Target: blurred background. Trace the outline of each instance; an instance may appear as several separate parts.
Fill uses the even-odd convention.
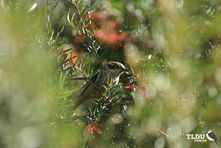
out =
[[[134,0],[30,0],[0,0],[0,144],[1,148],[75,148],[79,147],[96,148],[145,148],[149,147],[160,148],[166,147],[171,148],[210,148],[217,147],[213,141],[202,142],[194,142],[194,140],[187,139],[186,134],[205,134],[205,129],[210,128],[216,135],[219,143],[221,143],[221,36],[221,0],[215,0]],[[111,97],[112,102],[108,104],[104,98],[97,98],[96,108],[88,108],[87,116],[77,117],[73,111],[74,102],[84,86],[99,70],[103,63],[112,60],[122,62],[130,72],[130,77],[122,76],[120,86],[110,86],[112,91],[108,92]],[[83,80],[75,79],[83,76]]]

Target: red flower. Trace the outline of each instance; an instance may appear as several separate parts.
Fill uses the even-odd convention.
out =
[[[79,52],[75,51],[73,52],[72,53],[72,63],[70,60],[71,56],[71,52],[69,52],[68,51],[67,56],[65,60],[65,61],[68,60],[66,64],[67,65],[69,66],[73,64],[71,63],[75,64],[79,55]]]
[[[125,89],[133,88],[137,88],[137,86],[129,85],[131,86],[125,86]]]
[[[103,43],[104,43],[110,46],[113,50],[117,50],[125,39],[127,38],[127,34],[125,33],[118,33],[112,28],[101,28],[103,29],[98,29],[95,33],[95,37]]]
[[[64,61],[65,62],[64,65],[69,66],[73,63],[74,64],[75,64],[77,59],[79,55],[79,52],[72,49],[73,50],[66,51],[65,53],[67,56]],[[67,48],[60,47],[56,50],[59,50],[59,52],[62,52],[66,50]],[[71,53],[72,55],[72,63],[70,59],[71,57]],[[61,56],[58,56],[58,60],[60,60]]]
[[[87,20],[94,20],[100,27],[103,23],[107,18],[107,15],[103,12],[98,11],[94,12],[91,14],[87,16]]]
[[[107,24],[107,28],[112,28],[113,29],[117,27],[118,27],[118,23],[114,21],[108,21]]]
[[[94,125],[89,124],[86,126],[86,130],[89,134],[93,134],[94,131],[98,132],[96,133],[100,135],[101,134],[101,130],[97,127]]]
[[[116,50],[122,45],[123,41],[127,40],[128,36],[126,33],[120,33],[118,29],[119,29],[119,26],[117,22],[109,19],[111,17],[104,12],[100,11],[96,11],[89,15],[88,15],[86,19],[88,20],[92,20],[92,23],[87,26],[87,30],[91,30],[95,28],[95,26],[99,28],[100,29],[96,30],[94,36],[102,43],[106,44],[111,48],[114,50]]]
[[[148,83],[149,84],[140,84],[139,86],[129,85],[131,84],[126,84],[125,89],[129,89],[130,88],[134,89],[134,91],[138,88],[142,89],[141,90],[142,95],[146,98],[148,98],[148,95],[147,97],[145,90],[144,89],[145,87],[149,87],[152,85]]]
[[[90,134],[94,133],[93,132],[93,130],[92,125],[88,124],[86,127],[86,131]]]
[[[99,134],[100,136],[101,132],[101,131],[98,127],[94,126],[93,125],[93,130],[97,132],[97,134]]]

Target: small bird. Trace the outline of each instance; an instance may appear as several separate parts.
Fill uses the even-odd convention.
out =
[[[214,141],[218,147],[218,145],[217,138],[215,134],[213,133],[211,129],[207,129],[206,132],[206,136],[209,141]]]
[[[74,108],[74,109],[78,108],[81,104],[88,100],[93,99],[100,98],[106,90],[106,87],[108,79],[111,81],[108,81],[112,84],[118,84],[120,79],[120,77],[124,72],[128,71],[122,63],[115,61],[110,61],[106,63],[105,63],[98,74],[91,78],[88,83],[83,90],[78,99],[75,103]]]

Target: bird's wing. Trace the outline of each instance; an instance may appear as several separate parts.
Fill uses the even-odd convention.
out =
[[[80,93],[79,97],[75,102],[74,109],[79,108],[77,107],[83,103],[83,102],[92,98],[97,95],[98,95],[99,89],[99,87],[95,84],[97,84],[96,81],[100,78],[98,77],[99,75],[100,70],[98,70],[98,71],[94,73],[94,74],[87,83],[84,87],[82,92]]]
[[[87,92],[87,90],[90,86],[90,80],[84,87],[82,92],[80,93],[79,98],[73,103],[75,104],[73,108],[74,110],[81,104],[85,101],[84,96],[85,96],[85,92]]]
[[[93,76],[92,77],[86,85],[80,95],[81,97],[83,93],[84,95],[84,93],[88,88],[91,84],[93,87],[94,85],[95,89],[99,90],[99,89],[96,85],[96,80],[98,79],[99,73],[97,73]]]
[[[212,133],[208,133],[208,134],[214,141],[218,146],[217,138],[215,134],[211,132]]]
[[[87,100],[94,98],[99,96],[100,94],[99,88],[91,81],[89,81],[84,88],[79,97],[75,102],[74,109],[78,108],[78,106],[79,106],[84,102]]]

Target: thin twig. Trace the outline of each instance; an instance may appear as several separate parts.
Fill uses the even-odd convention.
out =
[[[79,21],[78,26],[81,21],[82,20],[79,9],[75,2],[73,0],[73,4],[77,12],[78,18],[79,16]]]
[[[85,77],[81,77],[77,78],[70,78],[70,80],[87,80],[89,78]]]
[[[170,137],[169,136],[169,135],[162,131],[156,130],[159,132],[164,135],[167,139],[169,139],[174,143],[177,145],[179,145],[179,143],[178,143],[173,139]]]

